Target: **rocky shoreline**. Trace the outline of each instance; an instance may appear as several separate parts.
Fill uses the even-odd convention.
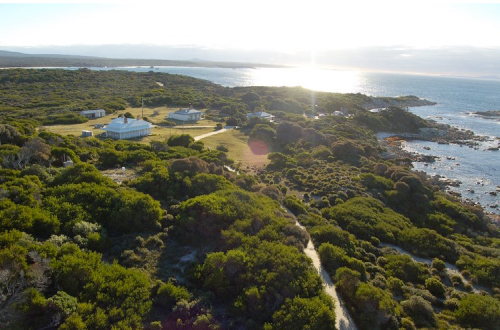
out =
[[[379,133],[378,135],[381,146],[387,150],[380,155],[384,159],[388,159],[399,160],[399,163],[407,164],[421,161],[426,167],[442,157],[433,155],[411,152],[404,149],[404,145],[406,141],[414,140],[429,141],[441,144],[455,144],[460,146],[464,146],[478,150],[483,142],[492,142],[491,137],[481,136],[477,136],[471,131],[440,124],[436,127],[439,131],[428,130],[418,133]],[[451,189],[461,187],[462,181],[448,178],[442,175],[430,175],[424,172],[431,184],[437,187],[442,191],[454,197],[459,199],[464,203],[473,206],[480,206],[493,224],[500,226],[500,215],[489,211],[487,205],[482,205],[472,199],[461,196],[464,191],[470,194],[475,194],[474,189],[469,189],[458,192]],[[500,195],[500,185],[487,193],[491,196],[495,196]],[[500,137],[495,137],[498,142],[498,147],[491,147],[483,150],[486,151],[496,151],[500,145]],[[500,206],[497,203],[489,206],[489,207],[498,210]],[[446,156],[446,160],[456,160],[451,156]],[[430,147],[424,148],[426,150],[430,150]],[[476,183],[481,185],[481,182]]]
[[[470,113],[471,114],[477,116],[478,116],[484,119],[495,120],[500,120],[500,110],[493,110],[489,111],[478,111]]]
[[[370,101],[364,104],[363,107],[368,110],[374,109],[391,107],[391,106],[404,108],[409,107],[415,107],[436,105],[438,103],[423,99],[413,95],[409,95],[407,96],[401,96],[394,98],[395,97],[388,98],[390,97],[376,97],[370,96]]]

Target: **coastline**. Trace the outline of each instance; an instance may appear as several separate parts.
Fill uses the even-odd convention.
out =
[[[474,189],[462,187],[462,181],[457,179],[451,179],[447,175],[439,174],[430,174],[428,169],[434,169],[433,164],[440,159],[440,156],[421,153],[410,150],[407,145],[409,143],[427,142],[444,145],[455,145],[460,147],[465,146],[472,149],[477,150],[479,145],[487,139],[483,136],[478,136],[470,131],[462,131],[452,127],[448,127],[446,134],[438,137],[424,134],[394,133],[383,132],[376,134],[379,142],[386,152],[381,155],[382,159],[400,160],[401,163],[411,164],[413,170],[425,173],[431,183],[443,192],[450,196],[459,200],[464,204],[471,206],[479,206],[492,224],[500,228],[500,208],[498,204],[487,204],[473,199]],[[488,192],[491,196],[495,196],[500,193],[500,186],[489,186]],[[452,156],[446,156],[446,161],[453,162],[459,169],[460,163]],[[484,189],[484,183],[479,181],[475,183]],[[425,151],[432,148],[424,147]],[[485,148],[481,151],[488,151]]]

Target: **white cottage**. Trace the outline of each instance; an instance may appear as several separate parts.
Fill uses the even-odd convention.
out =
[[[93,118],[100,118],[105,116],[106,115],[105,110],[101,109],[96,109],[94,110],[86,110],[80,111],[80,115],[84,116],[84,117],[92,119]]]
[[[183,121],[197,121],[201,119],[202,119],[202,112],[198,110],[192,109],[194,108],[191,108],[187,109],[179,109],[178,111],[172,112],[168,114],[168,118]]]
[[[140,119],[134,119],[123,117],[118,118],[114,119],[106,126],[102,129],[106,132],[106,137],[117,139],[126,139],[140,137],[150,135],[151,131],[151,123]]]
[[[275,116],[263,111],[259,111],[261,112],[248,113],[247,115],[247,119],[254,118],[254,117],[267,120],[271,122],[274,122]]]

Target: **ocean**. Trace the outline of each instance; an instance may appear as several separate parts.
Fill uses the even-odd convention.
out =
[[[211,81],[227,87],[246,86],[302,86],[311,90],[344,93],[360,93],[373,96],[384,96],[393,97],[405,95],[414,95],[437,103],[438,105],[410,108],[410,111],[423,118],[431,119],[462,129],[470,130],[486,139],[474,148],[452,144],[444,145],[426,141],[406,141],[404,148],[409,151],[437,157],[436,162],[427,164],[418,162],[413,163],[414,169],[424,171],[431,175],[437,175],[462,182],[459,187],[450,187],[450,189],[461,194],[463,198],[482,205],[486,211],[500,214],[500,152],[487,149],[500,146],[500,119],[486,119],[471,113],[478,111],[500,110],[500,81],[467,78],[366,72],[299,68],[234,68],[178,67],[130,67],[121,69],[140,72],[152,71],[186,75]]]

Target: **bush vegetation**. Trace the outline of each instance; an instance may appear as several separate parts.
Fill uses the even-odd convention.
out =
[[[377,130],[412,131],[429,124],[399,108],[380,114],[370,114],[362,107],[372,100],[361,94],[315,93],[318,110],[329,114],[348,106],[351,117],[327,116],[318,121],[302,116],[309,110],[311,92],[301,88],[228,88],[192,78],[157,73],[103,72],[87,70],[1,70],[0,139],[0,328],[5,329],[137,329],[332,329],[336,318],[332,301],[325,293],[321,279],[303,250],[311,237],[325,270],[329,273],[359,329],[468,328],[499,329],[500,232],[479,209],[467,206],[437,190],[423,174],[413,172],[406,160],[381,160]],[[223,147],[211,151],[188,135],[179,135],[152,144],[58,135],[38,128],[39,124],[78,121],[77,110],[98,107],[111,111],[139,105],[142,96],[148,105],[192,105],[216,110],[240,125],[249,138],[264,140],[272,149],[269,164],[255,175],[225,170],[232,163]],[[246,112],[256,109],[271,110],[281,122],[246,121]],[[116,180],[109,171],[124,166],[134,174],[125,180]],[[63,168],[63,161],[70,157],[75,165]],[[454,264],[462,273],[450,272],[449,264]],[[307,230],[295,225],[298,220]],[[417,262],[415,255],[427,262]]]

